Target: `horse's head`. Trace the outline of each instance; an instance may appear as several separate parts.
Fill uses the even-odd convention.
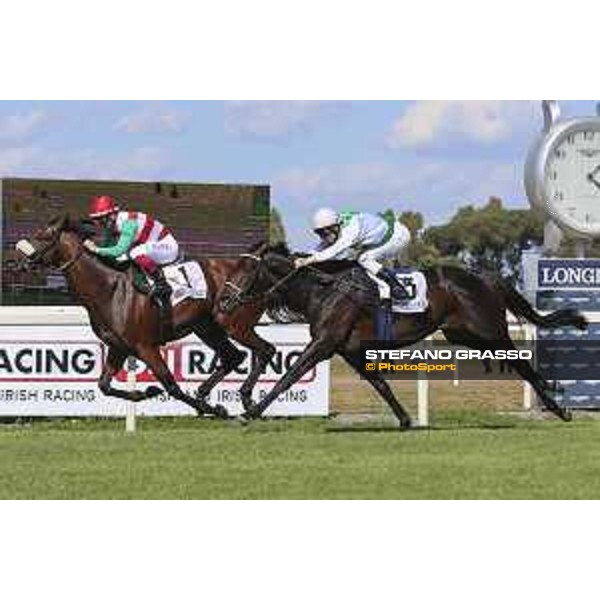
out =
[[[217,300],[217,307],[221,312],[230,313],[242,304],[265,301],[294,270],[293,258],[285,244],[270,246],[266,243],[261,243],[240,256],[238,263],[231,272]]]
[[[45,226],[35,231],[29,239],[22,239],[16,245],[17,251],[24,256],[29,264],[37,264],[43,266],[60,268],[65,259],[66,250],[76,251],[81,244],[81,238],[89,235],[87,226],[81,223],[73,221],[66,214],[54,218]]]

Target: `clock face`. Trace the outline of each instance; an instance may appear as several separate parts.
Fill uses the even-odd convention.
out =
[[[589,122],[585,125],[572,127],[561,135],[550,148],[544,170],[543,192],[548,210],[557,221],[575,232],[592,235],[600,235],[600,122],[595,125]]]

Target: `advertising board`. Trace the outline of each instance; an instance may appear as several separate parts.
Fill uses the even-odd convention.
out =
[[[95,337],[88,325],[42,325],[0,324],[0,416],[122,416],[126,414],[126,401],[104,396],[96,385],[102,369],[105,349]],[[267,416],[319,416],[328,414],[329,364],[324,362],[309,372],[295,385],[274,403],[268,412]],[[308,327],[303,325],[259,325],[259,334],[276,345],[277,352],[261,377],[255,389],[254,400],[260,400],[299,356],[309,339]],[[213,352],[196,338],[192,336],[164,347],[164,358],[182,388],[191,394],[211,375],[217,363]],[[247,354],[246,361],[212,392],[209,402],[223,404],[232,415],[243,412],[237,391],[250,369],[251,356]],[[160,416],[192,415],[193,411],[186,405],[164,395],[137,404],[137,415]],[[136,387],[142,389],[156,382],[144,364],[138,361],[136,371]],[[124,389],[129,385],[126,371],[121,371],[115,379],[113,384]]]

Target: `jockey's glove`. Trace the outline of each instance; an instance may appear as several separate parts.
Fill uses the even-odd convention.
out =
[[[294,264],[295,268],[298,269],[312,264],[317,261],[315,261],[314,257],[310,256],[309,257],[297,258],[295,259]]]
[[[98,248],[94,241],[90,239],[86,239],[83,243],[83,246],[89,251],[93,253],[96,253]]]

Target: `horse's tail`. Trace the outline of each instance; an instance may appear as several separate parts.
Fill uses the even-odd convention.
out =
[[[496,286],[501,292],[507,307],[516,317],[521,317],[534,324],[539,327],[551,329],[563,326],[572,326],[584,331],[588,325],[588,320],[575,309],[566,309],[560,310],[544,315],[537,312],[524,296],[519,293],[512,284],[505,280],[498,278],[495,279]]]

